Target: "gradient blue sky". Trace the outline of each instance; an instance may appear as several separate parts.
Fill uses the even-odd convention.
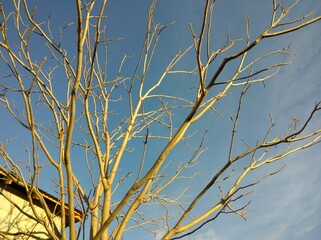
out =
[[[255,192],[250,197],[252,202],[248,210],[249,214],[246,222],[234,215],[222,215],[217,221],[210,223],[192,237],[185,239],[208,240],[228,240],[232,239],[263,240],[302,239],[317,240],[321,237],[321,194],[319,187],[321,180],[321,146],[319,145],[286,158],[282,163],[267,167],[250,176],[254,179],[276,169],[286,163],[285,169],[254,188]],[[272,112],[280,130],[291,123],[292,115],[303,122],[317,100],[321,100],[321,40],[321,23],[317,23],[298,32],[263,42],[262,47],[257,48],[251,57],[286,46],[292,41],[294,56],[283,55],[281,61],[293,61],[293,64],[282,69],[279,74],[268,82],[264,88],[261,84],[251,87],[244,101],[245,109],[240,122],[240,136],[252,143],[264,134],[269,122],[268,113]],[[110,0],[106,11],[107,19],[107,37],[122,37],[123,40],[112,43],[109,50],[110,75],[115,74],[117,69],[112,68],[118,64],[125,53],[132,57],[124,69],[124,74],[131,72],[138,57],[144,38],[147,14],[150,1],[144,0]],[[159,74],[178,50],[182,50],[192,42],[188,24],[192,23],[195,29],[200,26],[204,1],[186,0],[158,0],[154,21],[166,24],[174,22],[163,34],[156,52],[155,62],[151,74]],[[213,22],[214,48],[222,45],[226,39],[227,32],[230,31],[232,38],[244,38],[245,28],[243,18],[248,15],[251,21],[253,38],[269,24],[272,4],[270,0],[220,0],[217,4]],[[222,114],[219,116],[214,114],[206,115],[201,125],[195,126],[192,130],[210,128],[206,143],[210,150],[202,157],[199,168],[202,172],[200,178],[194,185],[194,190],[199,185],[204,185],[217,165],[213,158],[218,159],[226,155],[224,148],[229,141],[229,132],[223,131],[222,127],[231,128],[228,115],[234,112],[238,94],[231,91],[231,96],[218,104],[215,108]],[[38,6],[38,17],[45,20],[50,12],[54,32],[58,30],[57,26],[62,26],[75,21],[74,1],[35,0],[29,2]],[[0,107],[0,141],[9,138],[19,138],[15,144],[24,143],[24,136],[22,130],[11,128],[9,116]],[[311,11],[321,15],[321,4],[319,0],[302,0],[293,11],[293,18],[301,16]],[[173,92],[183,96],[190,93],[188,87],[183,88],[184,80],[181,76],[169,81],[161,91]],[[73,49],[76,45],[72,29],[65,32],[63,48]],[[193,52],[179,66],[190,68],[194,65]],[[124,239],[152,239],[138,233],[133,238],[130,232]],[[320,113],[317,121],[312,122],[311,129],[320,127]],[[175,159],[184,155],[178,149],[171,157]],[[14,147],[17,158],[26,154]],[[177,122],[184,117],[184,112],[178,113]],[[9,7],[9,1],[3,1],[4,8]],[[212,201],[210,195],[206,201]],[[230,69],[226,70],[227,77]]]

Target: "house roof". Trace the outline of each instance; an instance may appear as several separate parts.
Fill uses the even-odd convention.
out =
[[[8,185],[12,188],[21,193],[21,197],[28,201],[27,193],[26,188],[30,188],[30,184],[26,184],[16,175],[12,173],[8,173],[1,165],[0,168],[0,182],[6,185]],[[41,189],[37,188],[37,190],[41,195],[52,213],[58,216],[60,216],[61,208],[62,208],[61,203],[61,201],[57,198],[48,193]],[[74,210],[75,218],[75,222],[78,222],[82,220],[84,216],[83,212],[75,208]],[[32,194],[33,203],[41,208],[42,206],[37,194]],[[64,207],[66,211],[66,222],[67,228],[69,223],[68,215],[69,205],[65,203]]]

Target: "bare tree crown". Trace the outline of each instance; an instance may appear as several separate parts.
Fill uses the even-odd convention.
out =
[[[284,60],[279,56],[291,54],[291,45],[276,50],[272,48],[267,52],[258,56],[254,54],[261,44],[269,44],[277,37],[297,31],[321,20],[321,16],[316,16],[311,13],[293,19],[291,12],[300,5],[299,1],[288,3],[271,0],[271,17],[260,34],[252,36],[250,18],[245,18],[244,39],[234,39],[229,32],[223,45],[214,47],[216,33],[213,18],[217,12],[215,0],[203,1],[204,6],[200,29],[189,23],[190,43],[176,53],[167,53],[172,57],[161,70],[155,59],[159,53],[157,48],[164,32],[175,27],[175,22],[165,25],[158,23],[154,16],[157,8],[156,1],[152,0],[147,14],[145,34],[139,56],[134,57],[125,53],[116,65],[109,52],[120,38],[108,38],[107,0],[88,1],[76,0],[74,9],[70,9],[76,18],[74,23],[67,23],[63,26],[53,26],[51,16],[44,21],[37,20],[41,9],[33,8],[28,0],[11,0],[10,4],[0,3],[0,45],[1,69],[0,92],[1,111],[6,113],[23,134],[25,139],[26,161],[21,161],[10,149],[11,139],[1,139],[0,152],[3,169],[13,181],[24,185],[34,220],[44,227],[46,235],[53,239],[122,239],[125,233],[141,229],[162,239],[178,239],[191,235],[223,214],[233,213],[245,219],[249,201],[245,201],[256,184],[280,171],[281,167],[250,182],[245,180],[248,175],[267,164],[276,162],[296,152],[313,146],[321,141],[321,125],[313,129],[309,126],[318,115],[321,105],[317,98],[308,115],[300,122],[294,119],[289,127],[279,130],[272,114],[266,117],[271,123],[249,142],[238,135],[239,123],[243,117],[244,100],[258,83],[265,86],[267,80],[275,78],[282,68],[292,63]],[[223,146],[226,156],[206,155],[213,160],[212,170],[204,169],[201,158],[205,156],[209,146],[208,135],[215,134],[218,140],[224,138],[210,129],[207,119],[221,118],[222,114],[217,106],[227,100],[232,92],[235,97],[233,112],[228,115],[229,125],[218,126],[229,140]],[[58,214],[51,211],[39,188],[39,183],[48,174],[52,180],[56,196],[60,201],[60,226],[57,232],[52,217]],[[35,195],[40,202],[46,216],[39,215],[34,203]],[[172,78],[184,78],[185,87],[180,87]],[[83,214],[80,223],[75,223],[80,214],[74,209],[80,209]],[[211,172],[204,183],[203,171]],[[10,236],[10,231],[1,231],[0,236]],[[199,207],[210,198],[205,209]],[[182,67],[184,61],[188,61],[187,68]],[[26,237],[26,232],[14,233]],[[71,40],[63,37],[71,35]]]

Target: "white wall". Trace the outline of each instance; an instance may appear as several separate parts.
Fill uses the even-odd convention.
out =
[[[13,205],[15,204],[21,208],[24,212],[32,216],[34,216],[29,203],[21,197],[21,193],[9,185],[2,184],[1,182],[0,187],[0,233],[24,233],[24,235],[14,236],[5,235],[10,239],[27,239],[29,234],[38,238],[44,239],[48,239],[49,237],[46,233],[45,227],[41,224],[34,220],[29,217],[16,207]],[[34,205],[37,212],[43,219],[47,219],[46,215],[44,211],[41,207]],[[56,216],[53,219],[58,230],[60,228],[60,218]],[[12,202],[8,201],[9,198]]]

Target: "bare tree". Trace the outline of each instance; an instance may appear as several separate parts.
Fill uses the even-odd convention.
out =
[[[309,13],[299,18],[291,18],[291,12],[298,4],[298,0],[289,5],[284,2],[271,1],[271,17],[269,24],[256,36],[252,36],[249,18],[245,18],[244,40],[234,39],[229,35],[224,45],[213,50],[211,40],[214,35],[212,20],[215,10],[215,0],[205,0],[201,28],[196,30],[190,23],[191,43],[172,58],[160,74],[152,72],[153,58],[163,31],[172,26],[155,23],[154,16],[156,1],[152,1],[149,9],[143,46],[131,75],[124,76],[124,68],[131,59],[125,54],[116,71],[110,73],[108,53],[111,43],[120,39],[107,37],[105,12],[107,1],[75,1],[76,23],[57,28],[51,25],[50,16],[46,21],[38,20],[36,8],[30,7],[27,0],[12,0],[12,9],[0,5],[1,19],[1,37],[0,41],[1,69],[6,66],[6,73],[1,76],[1,111],[7,111],[29,137],[25,147],[27,159],[24,163],[8,150],[12,140],[3,139],[0,148],[2,164],[8,173],[23,182],[32,207],[32,193],[42,197],[38,190],[40,179],[50,172],[61,205],[59,233],[62,239],[75,239],[88,237],[92,239],[121,239],[125,231],[143,229],[152,234],[163,234],[161,239],[178,239],[192,234],[224,213],[233,213],[245,218],[245,210],[249,203],[237,204],[249,195],[253,186],[282,169],[270,172],[251,183],[243,181],[249,173],[270,163],[276,162],[302,149],[308,148],[320,142],[321,128],[310,130],[309,125],[321,107],[321,102],[316,102],[310,113],[302,123],[295,120],[284,130],[276,130],[277,125],[270,113],[270,125],[255,137],[256,144],[248,143],[237,135],[238,123],[242,116],[243,100],[252,85],[263,83],[277,74],[281,68],[291,63],[281,61],[279,55],[290,54],[290,46],[269,52],[254,58],[247,56],[258,49],[263,40],[269,45],[273,38],[296,31],[321,20],[321,16],[313,16]],[[204,185],[195,186],[193,194],[189,194],[191,181],[197,181],[199,177],[197,165],[202,154],[206,152],[205,140],[207,132],[194,134],[193,126],[204,122],[204,116],[215,118],[219,117],[215,109],[217,103],[225,100],[230,92],[240,95],[234,112],[230,114],[232,128],[226,129],[231,139],[226,147],[227,157],[215,160],[221,162]],[[183,75],[194,83],[187,86],[192,93],[188,96],[180,96],[164,91],[164,86],[173,75],[178,76]],[[61,238],[53,229],[52,222],[45,221],[33,207],[33,217],[46,228],[48,236],[54,239]],[[209,192],[218,196],[206,210],[196,211]],[[194,53],[194,69],[182,69],[180,64],[183,59],[190,57]],[[173,153],[183,147],[187,147],[192,154],[178,159],[171,157]],[[81,224],[75,224],[75,208],[80,208],[84,214]],[[53,213],[44,200],[40,202],[50,219]],[[74,39],[63,39],[64,32],[74,30]],[[273,57],[275,63],[261,67],[263,60]],[[175,182],[182,186],[174,192],[170,190]],[[234,73],[227,77],[222,72],[232,68]],[[74,45],[64,44],[74,40]],[[172,84],[174,91],[177,86]]]

